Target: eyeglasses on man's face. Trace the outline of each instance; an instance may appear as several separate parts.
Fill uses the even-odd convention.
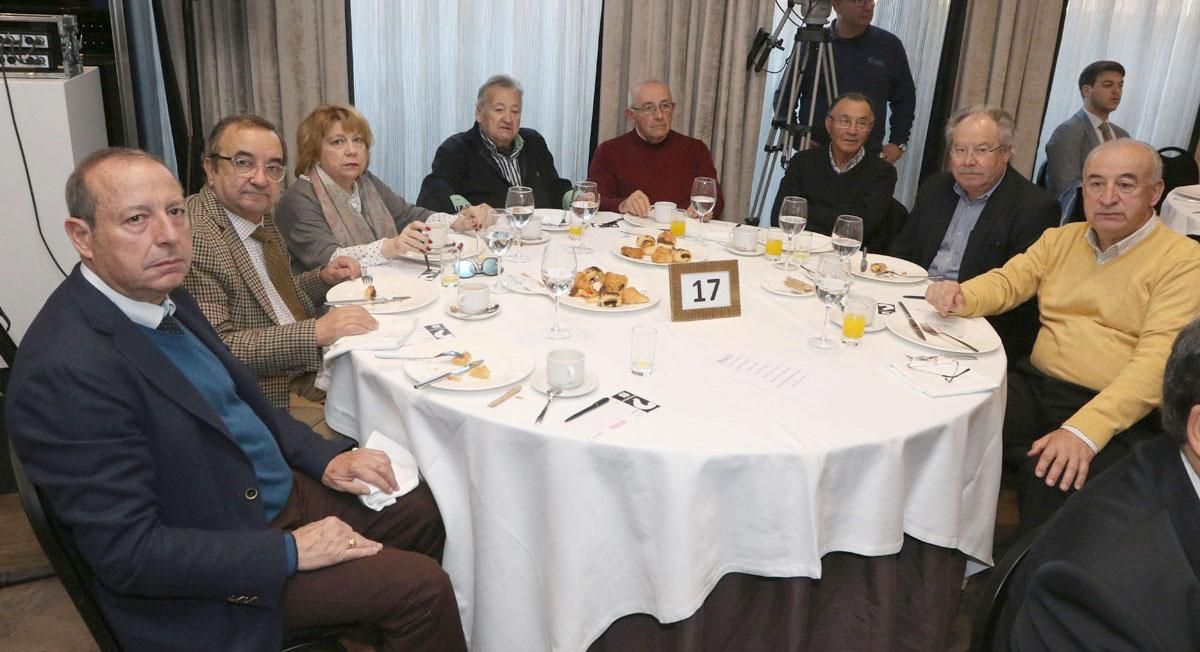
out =
[[[229,162],[234,169],[236,176],[246,178],[252,177],[258,168],[262,168],[266,176],[270,181],[278,183],[282,181],[286,175],[286,168],[281,163],[271,162],[264,164],[258,164],[251,157],[242,155],[228,156],[213,153],[210,158],[223,160]]]
[[[865,118],[853,119],[848,116],[842,115],[832,117],[833,122],[838,128],[848,129],[852,126],[862,130],[867,130],[871,128],[873,124],[871,120]]]
[[[956,159],[962,160],[967,158],[971,155],[978,159],[982,159],[999,150],[1006,146],[1001,144],[992,147],[986,146],[979,146],[971,148],[960,146],[953,146],[950,151],[952,157]]]
[[[1086,193],[1095,196],[1104,193],[1111,184],[1120,195],[1130,195],[1134,193],[1141,187],[1138,182],[1128,179],[1119,179],[1114,182],[1098,178],[1096,179],[1089,179],[1083,184],[1083,188]]]
[[[650,115],[657,111],[666,114],[671,113],[674,109],[676,105],[673,101],[664,101],[657,104],[651,103],[647,103],[631,108],[634,112],[644,115]]]

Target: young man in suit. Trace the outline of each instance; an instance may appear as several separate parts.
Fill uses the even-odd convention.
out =
[[[1120,63],[1113,61],[1097,61],[1085,67],[1077,81],[1083,101],[1083,107],[1075,114],[1056,128],[1046,146],[1046,178],[1047,188],[1056,199],[1080,181],[1084,162],[1091,150],[1103,142],[1130,136],[1126,130],[1109,121],[1110,114],[1118,108],[1122,97],[1125,69]]]
[[[1181,331],[1166,364],[1162,386],[1162,426],[1166,433],[1135,449],[1130,456],[1080,491],[1046,526],[1016,572],[998,629],[998,650],[1034,651],[1075,649],[1083,644],[1092,649],[1119,650],[1200,650],[1200,524],[1200,322],[1193,322]]]
[[[931,274],[963,282],[1002,265],[1036,241],[1045,229],[1058,224],[1059,206],[1049,194],[1019,174],[1010,164],[1015,124],[1010,114],[1003,109],[978,106],[959,111],[947,122],[946,141],[950,144],[951,170],[930,177],[922,184],[906,225],[893,243],[892,254],[926,267]],[[1011,311],[988,319],[1001,337],[1010,360],[1028,356],[1038,329],[1036,298]]]
[[[187,291],[180,288],[192,258],[191,228],[180,186],[162,162],[138,150],[110,149],[85,157],[67,182],[67,232],[82,260],[48,300],[24,337],[7,398],[7,426],[16,452],[95,576],[90,587],[122,650],[279,650],[285,629],[367,622],[382,628],[382,649],[463,650],[465,646],[452,587],[439,565],[445,530],[431,492],[423,483],[381,512],[366,509],[353,494],[370,493],[364,482],[394,492],[397,482],[386,454],[324,439],[268,402],[252,373],[229,352]]]
[[[360,306],[337,307],[318,317],[316,307],[322,304],[329,286],[360,276],[361,270],[355,259],[339,255],[322,268],[293,276],[290,258],[271,213],[280,193],[280,185],[286,172],[283,142],[273,124],[257,116],[243,114],[223,118],[209,134],[204,165],[208,181],[204,189],[187,199],[187,211],[192,224],[194,261],[183,283],[231,351],[257,374],[264,392],[275,406],[291,410],[295,417],[329,435],[323,421],[323,393],[312,385],[321,360],[321,349],[344,336],[374,331],[378,323]]]

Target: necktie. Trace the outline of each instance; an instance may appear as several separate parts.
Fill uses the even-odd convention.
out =
[[[297,294],[288,263],[277,238],[273,236],[274,232],[270,232],[261,226],[251,233],[251,238],[262,243],[265,263],[269,279],[297,322],[306,318],[306,314]]]
[[[1103,142],[1107,142],[1114,139],[1114,134],[1109,123],[1106,121],[1099,124],[1099,129],[1102,135]]]
[[[165,315],[160,322],[156,330],[175,335],[182,335],[183,331],[180,322],[172,315]]]

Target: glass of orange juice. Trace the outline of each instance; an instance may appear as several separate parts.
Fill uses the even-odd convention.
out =
[[[876,311],[876,302],[873,298],[860,295],[851,295],[846,298],[842,311],[842,343],[853,348],[859,346],[867,328],[871,323]]]
[[[773,228],[767,231],[765,246],[765,258],[769,261],[775,262],[780,260],[782,256],[784,235],[781,229]]]
[[[670,232],[676,237],[682,237],[686,234],[687,220],[687,215],[686,211],[676,210],[670,223]]]
[[[571,248],[578,248],[582,243],[585,231],[588,225],[586,221],[579,215],[572,211],[568,211],[567,228]]]

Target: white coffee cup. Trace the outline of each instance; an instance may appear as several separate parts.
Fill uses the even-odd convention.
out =
[[[758,229],[749,225],[738,225],[732,231],[731,237],[734,248],[740,251],[752,251],[757,247],[758,241]]]
[[[449,224],[442,222],[432,222],[427,225],[430,228],[429,235],[431,242],[431,251],[440,253],[446,246],[448,242],[448,236],[450,228]]]
[[[484,313],[490,306],[490,290],[486,284],[479,282],[466,282],[459,285],[457,295],[458,307],[463,313],[472,315]]]
[[[547,384],[552,388],[563,390],[575,388],[583,382],[585,373],[585,357],[583,352],[572,349],[557,349],[552,351],[547,355],[546,366],[546,372]]]
[[[543,224],[540,218],[535,217],[534,219],[530,219],[528,223],[521,229],[521,236],[523,240],[539,240],[542,236],[542,230]]]
[[[656,223],[669,224],[672,220],[677,205],[673,202],[664,201],[654,202],[653,209],[653,217]]]

